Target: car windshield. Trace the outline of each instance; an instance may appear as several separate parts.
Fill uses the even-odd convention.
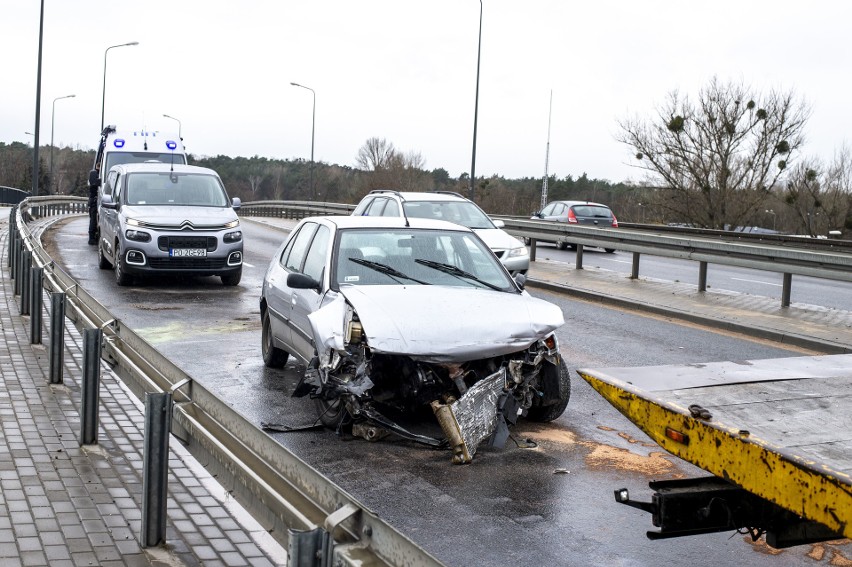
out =
[[[216,176],[203,174],[191,173],[157,172],[131,173],[127,176],[126,195],[127,205],[180,205],[222,207],[228,206],[227,196],[221,183]]]
[[[478,207],[470,201],[404,201],[403,205],[406,216],[410,218],[425,218],[443,220],[462,225],[472,229],[491,229],[496,228],[490,218]]]
[[[109,171],[114,165],[151,162],[158,162],[170,164],[187,164],[184,155],[179,153],[135,152],[121,152],[113,151],[107,153],[106,164],[105,171]]]
[[[435,285],[479,288],[516,292],[517,289],[491,251],[473,234],[468,232],[437,230],[384,228],[380,229],[346,229],[339,233],[334,280],[338,287],[345,285]]]

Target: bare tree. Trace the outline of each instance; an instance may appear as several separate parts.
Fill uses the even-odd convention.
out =
[[[815,159],[810,159],[798,165],[792,173],[785,187],[783,197],[785,203],[796,219],[796,232],[812,236],[825,235],[830,231],[843,229],[852,211],[852,156],[848,147],[844,146],[835,154],[833,162],[827,168]]]
[[[389,168],[396,152],[392,144],[383,138],[372,137],[368,139],[362,147],[358,151],[356,159],[356,164],[359,169],[366,171],[378,171]]]
[[[789,168],[803,142],[803,130],[811,110],[791,93],[770,92],[762,96],[739,84],[721,82],[714,77],[700,92],[696,103],[674,91],[657,111],[657,116],[649,121],[637,118],[620,120],[618,140],[632,147],[640,167],[649,174],[648,182],[661,188],[657,205],[679,220],[710,228],[733,228],[740,226],[760,208],[771,188]]]

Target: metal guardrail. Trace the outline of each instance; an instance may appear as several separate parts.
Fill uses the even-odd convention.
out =
[[[104,331],[101,355],[136,395],[142,398],[145,393],[173,392],[175,403],[172,418],[172,432],[217,478],[258,521],[284,546],[290,548],[290,566],[385,565],[426,567],[441,566],[440,562],[234,410],[198,383],[113,315],[53,261],[27,225],[28,221],[45,216],[86,212],[85,198],[48,196],[25,199],[14,212],[15,240],[32,255],[32,264],[44,270],[44,289],[66,293],[66,315],[78,329],[100,329]],[[305,553],[304,535],[314,537],[323,550],[321,564],[314,552]],[[294,547],[301,557],[294,557]]]
[[[0,204],[7,205],[15,205],[19,203],[24,199],[31,196],[31,192],[4,186],[0,186]]]
[[[239,211],[239,215],[296,219],[301,219],[309,216],[322,215],[349,215],[355,209],[355,205],[306,201],[256,201],[243,203]]]

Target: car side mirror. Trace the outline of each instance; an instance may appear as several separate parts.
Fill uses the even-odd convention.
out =
[[[502,220],[496,219],[498,220],[493,220],[494,226],[501,229],[505,227],[505,224],[503,220]]]
[[[92,169],[89,174],[88,183],[89,187],[100,187],[101,181],[99,175],[98,170]]]
[[[518,273],[513,278],[519,289],[523,290],[525,286],[526,277],[523,273]]]
[[[305,274],[299,273],[290,273],[287,277],[286,283],[288,287],[295,289],[313,289],[319,292],[320,288],[320,283],[313,278]]]
[[[239,210],[241,207],[241,202],[240,198],[236,197],[232,199],[232,208],[235,210]]]
[[[114,202],[111,195],[103,195],[101,199],[101,207],[105,209],[116,210],[117,208],[117,203]]]

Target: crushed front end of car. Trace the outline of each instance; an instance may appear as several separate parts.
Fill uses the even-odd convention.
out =
[[[481,443],[501,448],[509,436],[509,428],[522,416],[539,421],[552,421],[564,411],[571,391],[567,368],[559,353],[554,330],[564,323],[561,310],[549,303],[524,295],[481,293],[452,289],[442,290],[440,305],[434,303],[434,293],[428,286],[406,287],[350,287],[343,290],[331,301],[310,316],[318,353],[294,395],[309,395],[317,399],[322,423],[337,428],[350,419],[354,432],[370,439],[381,437],[382,430],[434,447],[451,447],[454,463],[470,463]],[[409,414],[430,406],[445,436],[441,438],[415,433],[392,417]],[[493,314],[497,308],[502,313],[497,322],[481,321],[483,313]]]

